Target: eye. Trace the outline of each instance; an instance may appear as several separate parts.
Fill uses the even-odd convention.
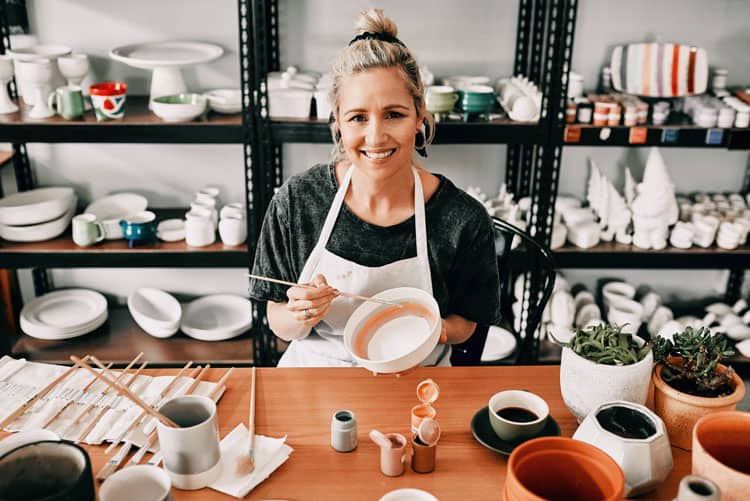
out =
[[[348,121],[351,122],[362,122],[366,120],[365,116],[361,114],[357,114],[359,115],[354,115],[348,118]]]
[[[389,111],[386,116],[388,117],[386,118],[393,119],[400,118],[404,116],[403,114],[397,111]]]

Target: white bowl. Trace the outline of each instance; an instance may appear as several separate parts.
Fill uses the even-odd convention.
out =
[[[426,491],[414,488],[403,488],[391,491],[390,491],[381,497],[379,501],[438,501],[438,498]]]
[[[15,193],[0,199],[0,224],[17,226],[22,225],[31,225],[51,221],[60,217],[69,209],[72,200],[75,196],[74,190],[69,187],[47,187]]]
[[[206,341],[219,341],[234,338],[246,332],[252,325],[252,303],[246,298],[231,294],[216,294],[202,297],[193,301],[186,306],[181,323],[181,329],[187,335],[195,339]]]
[[[64,232],[70,223],[75,212],[77,199],[74,196],[67,210],[60,218],[45,223],[22,226],[14,226],[0,225],[0,237],[8,241],[23,242],[35,242],[49,240],[58,236]]]
[[[238,113],[242,111],[242,93],[240,89],[215,89],[204,94],[212,111],[220,113],[229,114]]]
[[[128,308],[136,323],[145,331],[154,337],[163,338],[171,336],[178,331],[182,315],[182,309],[178,301],[171,295],[158,289],[150,288],[141,288],[132,292],[128,298]]]
[[[95,215],[98,221],[104,225],[106,239],[110,240],[123,238],[122,229],[119,224],[119,221],[133,214],[146,210],[148,203],[147,198],[134,193],[124,192],[107,196],[96,200],[87,206],[84,211],[86,213],[91,213]]]
[[[190,121],[201,115],[205,110],[208,101],[205,96],[198,94],[191,94],[187,93],[155,97],[151,99],[150,104],[151,110],[159,117],[167,122],[181,122]]]
[[[353,346],[355,337],[371,316],[391,306],[369,301],[361,304],[352,314],[346,324],[344,332],[344,343],[346,348],[358,364],[376,373],[397,373],[418,365],[428,357],[438,343],[441,331],[441,319],[438,304],[431,295],[420,289],[407,287],[386,290],[375,295],[374,297],[397,302],[416,302],[428,307],[434,317],[432,322],[423,330],[419,324],[414,329],[410,324],[426,321],[412,315],[394,319],[386,323],[390,329],[379,328],[368,345],[369,355],[377,357],[375,359],[363,358],[356,354]],[[396,328],[402,326],[411,332],[404,332]],[[425,333],[420,336],[417,331],[421,329]]]

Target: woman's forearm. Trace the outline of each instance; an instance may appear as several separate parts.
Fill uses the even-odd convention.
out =
[[[285,341],[290,341],[304,337],[310,333],[311,327],[306,325],[298,320],[292,312],[288,310],[286,302],[276,302],[268,301],[267,306],[267,316],[270,327],[274,334]]]
[[[447,337],[446,344],[459,344],[464,342],[470,338],[474,331],[477,324],[458,315],[452,314],[444,319]]]

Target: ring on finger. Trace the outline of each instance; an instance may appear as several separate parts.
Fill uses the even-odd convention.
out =
[[[304,315],[305,319],[309,319],[313,317],[313,315],[308,307],[304,311]]]

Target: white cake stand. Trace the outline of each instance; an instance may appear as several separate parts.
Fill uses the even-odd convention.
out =
[[[152,76],[149,99],[156,97],[183,93],[187,91],[185,83],[179,67],[210,62],[220,57],[223,53],[223,49],[217,45],[199,42],[181,41],[167,41],[161,42],[134,44],[114,48],[110,52],[110,57],[135,68],[152,70]]]

